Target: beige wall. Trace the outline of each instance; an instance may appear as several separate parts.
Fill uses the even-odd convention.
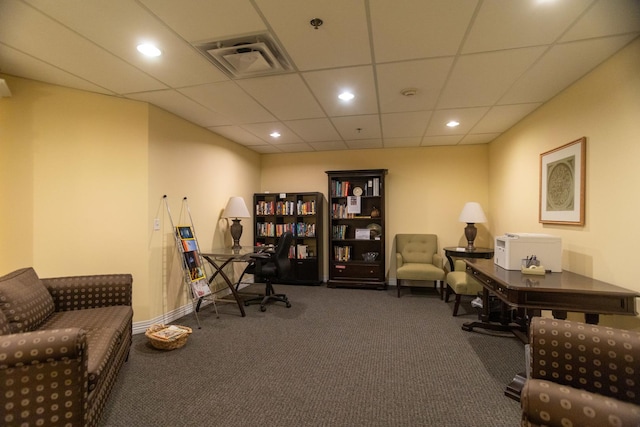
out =
[[[640,183],[640,142],[640,39],[636,39],[632,44],[540,108],[490,145],[489,189],[491,214],[489,218],[491,230],[498,236],[506,232],[528,232],[547,233],[561,236],[563,243],[563,269],[592,277],[640,292],[637,266],[632,259],[638,246],[637,213],[640,209],[638,190]],[[543,225],[538,222],[539,178],[539,154],[582,137],[587,137],[586,174],[586,226]],[[640,329],[639,318],[602,316],[602,322]]]
[[[492,213],[488,205],[488,146],[484,144],[458,147],[428,147],[378,150],[364,150],[349,152],[325,152],[290,154],[272,154],[263,156],[261,190],[273,192],[318,191],[327,196],[328,181],[325,170],[388,169],[386,180],[386,236],[387,242],[386,255],[388,274],[391,283],[395,285],[395,267],[390,261],[395,262],[393,242],[394,236],[399,233],[433,233],[438,235],[440,247],[466,244],[463,231],[465,224],[458,222],[458,216],[466,201],[478,201],[490,218]],[[484,225],[480,223],[476,246],[492,245],[492,238]],[[328,273],[328,262],[324,263],[325,277]]]
[[[186,211],[181,216],[182,198],[188,197],[190,210],[202,250],[223,244],[228,237],[226,221],[219,218],[229,196],[241,195],[250,203],[252,195],[259,187],[260,156],[226,139],[144,103],[64,88],[4,75],[12,91],[13,97],[0,99],[0,176],[1,180],[0,209],[0,275],[24,266],[33,266],[41,277],[119,272],[133,273],[134,279],[134,321],[147,321],[185,304],[187,292],[183,288],[166,208],[162,196],[167,194],[175,222],[186,220]],[[252,241],[252,227],[248,226],[242,240],[246,245]],[[161,231],[153,231],[153,222],[157,217],[161,222]]]

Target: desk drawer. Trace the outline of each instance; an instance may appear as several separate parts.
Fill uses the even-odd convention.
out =
[[[381,279],[381,269],[379,264],[369,263],[352,264],[350,263],[336,263],[331,265],[331,277],[337,279],[361,280],[364,279]]]
[[[472,275],[492,293],[499,297],[502,300],[512,305],[518,305],[518,293],[510,289],[502,283],[496,281],[490,277],[484,274],[473,269],[468,267],[467,272]]]

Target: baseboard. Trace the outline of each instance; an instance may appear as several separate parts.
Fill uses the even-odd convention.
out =
[[[154,324],[168,324],[186,315],[193,313],[194,305],[190,302],[169,312],[163,314],[152,319],[139,322],[134,322],[132,331],[134,335],[137,334],[145,333],[150,326]],[[204,300],[200,307],[201,309],[211,304],[211,300]]]

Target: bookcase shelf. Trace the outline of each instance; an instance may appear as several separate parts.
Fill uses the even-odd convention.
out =
[[[292,265],[290,275],[282,282],[289,284],[319,284],[323,282],[322,269],[324,252],[323,245],[323,220],[324,196],[318,192],[303,192],[299,193],[254,193],[254,233],[256,246],[269,245],[276,245],[280,236],[287,231],[291,231],[294,235],[295,239],[289,255]]]
[[[374,170],[357,170],[327,171],[328,179],[328,206],[329,278],[327,285],[331,287],[357,287],[379,289],[386,289],[385,270],[385,186],[384,181],[387,169],[376,169]],[[374,260],[364,260],[366,253],[378,253]]]

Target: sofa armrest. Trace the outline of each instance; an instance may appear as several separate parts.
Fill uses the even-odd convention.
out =
[[[68,328],[34,331],[0,336],[0,382],[2,386],[2,420],[9,425],[46,425],[57,419],[71,425],[83,425],[86,412],[85,401],[88,391],[88,378],[87,371],[88,357],[85,331],[79,328]],[[25,411],[25,403],[33,410]]]
[[[610,398],[597,394],[543,380],[529,379],[524,385],[521,396],[522,417],[525,422],[521,425],[542,425],[551,427],[578,426],[608,426],[613,425],[623,427],[640,425],[640,406]]]
[[[53,297],[56,312],[120,305],[132,306],[132,274],[113,274],[111,275],[96,275],[47,278],[41,279]]]
[[[402,266],[404,264],[402,256],[400,253],[396,253],[396,268],[398,268]]]
[[[531,323],[529,332],[530,354],[530,374],[532,378],[546,380],[599,394],[628,402],[638,402],[640,398],[640,381],[636,381],[640,369],[640,332],[619,329],[567,320],[534,317]]]

